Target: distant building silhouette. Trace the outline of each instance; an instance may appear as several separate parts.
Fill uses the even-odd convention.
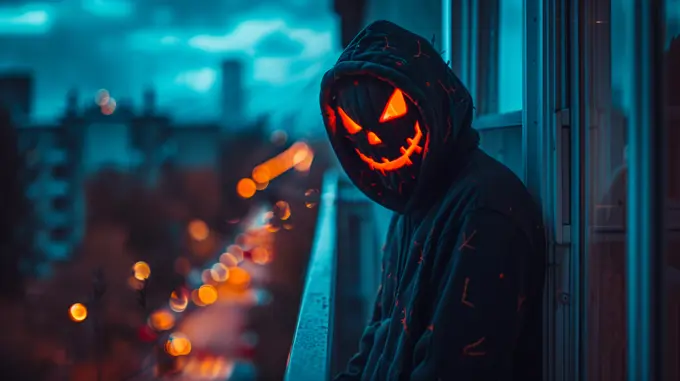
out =
[[[85,183],[89,177],[105,167],[135,173],[151,185],[156,183],[163,167],[168,163],[179,169],[218,169],[221,157],[220,150],[223,135],[234,128],[222,128],[222,122],[174,124],[169,116],[159,114],[155,107],[155,92],[149,89],[143,94],[141,110],[136,110],[131,103],[120,100],[111,115],[106,115],[94,101],[83,108],[80,96],[74,90],[67,94],[64,115],[59,119],[47,124],[31,124],[28,117],[31,109],[31,92],[32,78],[28,75],[18,76],[12,73],[6,76],[0,75],[0,98],[15,109],[19,122],[19,149],[27,158],[27,175],[30,183],[27,193],[40,222],[36,229],[35,245],[50,259],[59,260],[68,259],[76,246],[80,243],[85,232],[86,212]],[[222,102],[230,127],[237,123],[244,123],[242,109],[243,100],[240,64],[226,62],[224,68],[225,94]]]
[[[32,110],[31,103],[33,96],[33,78],[32,73],[25,71],[18,71],[14,72],[7,72],[0,75],[0,103],[6,107],[12,115],[13,120],[17,123],[23,123],[27,122]]]
[[[243,82],[243,63],[239,60],[224,60],[221,65],[221,99],[220,103],[222,119],[224,126],[242,125],[244,116],[244,100],[245,96]]]

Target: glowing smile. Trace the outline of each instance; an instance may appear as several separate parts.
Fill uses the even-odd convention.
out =
[[[423,136],[419,123],[416,121],[414,126],[415,134],[412,138],[407,138],[406,141],[408,145],[407,147],[400,147],[400,151],[401,155],[397,158],[390,160],[384,157],[381,158],[381,161],[377,161],[369,156],[363,154],[359,149],[355,149],[361,160],[368,164],[371,169],[383,172],[396,170],[406,166],[412,165],[411,157],[414,153],[419,154],[423,151],[419,144]]]

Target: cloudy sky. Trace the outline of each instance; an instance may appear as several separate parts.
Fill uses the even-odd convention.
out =
[[[264,0],[248,2],[249,9],[238,8],[244,3],[227,0],[206,0],[210,6],[182,8],[192,2],[177,0],[176,7],[145,5],[124,0],[63,0],[59,2],[17,4],[11,7],[0,7],[0,42],[4,47],[0,55],[0,69],[14,68],[29,69],[35,73],[36,85],[35,120],[51,119],[62,111],[66,90],[77,88],[84,102],[90,101],[99,88],[107,88],[117,99],[128,98],[137,104],[145,87],[157,89],[160,108],[172,110],[176,118],[207,120],[217,117],[220,85],[219,63],[224,59],[236,58],[243,61],[245,70],[244,87],[247,95],[246,112],[252,116],[271,112],[275,120],[297,114],[303,118],[317,118],[318,112],[316,103],[320,76],[333,62],[339,51],[336,20],[329,7],[318,0],[311,5],[303,0],[292,1],[292,5],[271,3]],[[306,7],[307,17],[301,18],[295,7]]]

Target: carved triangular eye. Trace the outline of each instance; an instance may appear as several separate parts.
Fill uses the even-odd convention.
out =
[[[350,118],[341,107],[338,107],[338,112],[341,118],[343,124],[347,131],[352,135],[357,133],[361,131],[362,127]]]
[[[390,97],[382,114],[380,118],[380,122],[385,122],[397,118],[404,116],[407,112],[407,108],[405,100],[402,91],[398,89],[396,89]]]

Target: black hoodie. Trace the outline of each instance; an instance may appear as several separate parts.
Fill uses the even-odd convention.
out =
[[[523,184],[511,171],[478,148],[479,136],[471,126],[473,106],[469,93],[428,41],[390,22],[377,20],[357,35],[322,81],[321,103],[330,140],[344,170],[357,187],[373,200],[394,211],[383,252],[383,273],[373,315],[363,335],[358,352],[337,380],[539,380],[542,375],[542,300],[545,266],[545,240],[540,211]],[[356,152],[335,135],[334,92],[342,79],[368,77],[386,81],[404,91],[417,107],[427,138],[422,164],[414,186],[401,198],[388,197],[389,191],[375,182],[375,171],[357,158]]]

